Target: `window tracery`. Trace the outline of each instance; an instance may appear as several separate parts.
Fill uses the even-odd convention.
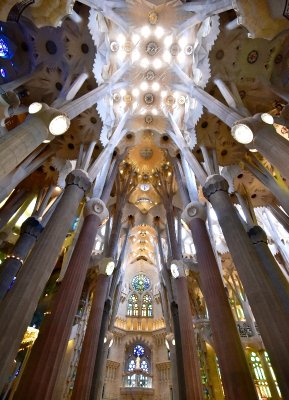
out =
[[[137,274],[132,280],[131,284],[133,289],[138,292],[141,293],[149,289],[150,287],[150,281],[148,277],[146,275],[142,274]]]

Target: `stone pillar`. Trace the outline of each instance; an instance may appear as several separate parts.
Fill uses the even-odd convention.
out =
[[[18,275],[12,290],[6,295],[0,306],[0,357],[1,361],[0,374],[0,392],[8,378],[10,369],[26,329],[31,320],[42,292],[52,272],[60,252],[65,237],[71,225],[77,209],[84,194],[90,187],[91,183],[87,173],[81,170],[75,170],[68,175],[66,179],[66,187],[59,203],[30,255]]]
[[[276,132],[275,128],[267,124],[263,123],[264,129],[256,134],[253,141],[252,145],[273,165],[278,169],[283,177],[289,179],[289,167],[288,162],[289,146],[289,142],[283,137]]]
[[[100,224],[108,217],[108,212],[103,202],[98,199],[90,199],[87,204],[84,213],[85,218],[76,244],[64,278],[58,291],[50,314],[40,329],[40,333],[33,347],[31,354],[14,398],[17,399],[51,399],[54,388],[63,357],[65,353],[71,330],[79,302],[87,272],[91,254],[95,242],[95,238]]]
[[[46,123],[36,116],[29,116],[23,123],[10,131],[9,134],[0,137],[0,177],[6,176],[9,173],[19,164],[46,139],[48,138],[49,132]]]
[[[94,365],[93,380],[90,393],[89,400],[101,400],[102,396],[102,392],[104,383],[103,379],[105,372],[106,366],[106,362],[108,354],[109,345],[108,341],[104,343],[105,336],[107,332],[109,320],[109,316],[111,308],[111,301],[109,297],[105,302],[104,309],[102,317],[101,326],[98,345],[95,363]]]
[[[104,346],[104,340],[107,330],[113,329],[114,321],[119,305],[119,300],[121,292],[121,283],[117,284],[121,278],[122,271],[121,269],[125,254],[131,225],[133,225],[133,218],[128,217],[130,221],[126,232],[125,237],[120,255],[117,263],[116,270],[112,277],[112,280],[109,291],[109,296],[106,300],[102,317],[101,328],[98,347],[94,367],[93,377],[90,394],[90,400],[101,399],[104,380],[105,369],[108,350],[108,346]],[[110,323],[109,319],[111,308],[112,299],[114,298]]]
[[[9,288],[14,278],[23,264],[25,259],[34,245],[40,233],[42,232],[43,228],[41,224],[37,219],[33,217],[29,217],[21,226],[20,235],[10,255],[6,257],[5,261],[0,265],[0,300],[2,300]]]
[[[177,304],[180,333],[180,341],[182,348],[182,354],[184,369],[184,376],[186,395],[185,400],[195,400],[202,399],[202,387],[200,373],[200,367],[198,357],[197,348],[193,326],[191,308],[186,277],[184,273],[184,269],[180,262],[176,261],[180,266],[180,270],[182,270],[178,278],[174,280],[173,286],[175,290],[177,299]],[[166,205],[166,209],[167,223],[171,246],[172,256],[174,260],[181,260],[182,256],[180,246],[176,239],[172,203]],[[183,385],[179,373],[179,386]],[[176,352],[180,351],[176,342]],[[176,311],[174,306],[174,312]]]
[[[101,327],[102,316],[105,302],[108,291],[110,277],[108,276],[102,271],[98,277],[94,291],[91,309],[84,339],[81,353],[79,361],[71,400],[89,400],[91,386],[94,372],[93,368],[97,352]]]
[[[248,232],[249,238],[250,238],[263,265],[264,271],[272,285],[275,290],[276,297],[279,297],[279,301],[287,308],[289,314],[289,285],[288,281],[285,277],[277,263],[268,246],[266,233],[264,231],[260,226],[253,226]]]
[[[223,387],[226,397],[231,400],[248,399],[257,400],[257,395],[240,339],[232,312],[228,300],[215,256],[211,244],[208,234],[205,222],[206,218],[206,211],[205,206],[198,202],[193,202],[188,204],[182,215],[182,217],[189,226],[191,230],[196,252],[201,283],[201,289],[203,292],[208,309],[213,338],[214,343],[221,371]]]
[[[123,208],[125,200],[127,196],[127,185],[125,185],[118,201],[111,231],[109,243],[104,258],[100,261],[99,266],[100,274],[97,280],[93,298],[91,310],[79,362],[74,386],[71,400],[85,399],[88,400],[90,395],[94,371],[94,367],[96,360],[98,345],[100,340],[102,318],[105,302],[107,298],[110,282],[110,277],[106,273],[106,265],[116,258],[117,248],[121,226],[121,221],[123,213]],[[131,178],[127,182],[128,184]],[[94,343],[91,343],[92,339]]]
[[[266,275],[264,268],[246,232],[228,195],[228,183],[221,175],[213,175],[208,177],[203,189],[204,195],[211,203],[216,213],[229,249],[245,290],[266,348],[268,352],[284,398],[289,398],[288,362],[289,356],[289,316],[286,310],[276,294],[274,287]]]
[[[170,307],[173,323],[174,328],[175,346],[175,353],[176,357],[175,357],[177,369],[177,379],[178,383],[179,399],[187,400],[185,374],[185,367],[183,359],[183,350],[181,332],[180,323],[179,319],[178,304],[174,301],[170,302]]]

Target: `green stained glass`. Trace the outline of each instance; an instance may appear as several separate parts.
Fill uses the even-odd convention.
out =
[[[131,283],[134,290],[140,292],[142,292],[149,289],[150,285],[150,281],[148,277],[146,275],[142,274],[138,274],[133,278]]]

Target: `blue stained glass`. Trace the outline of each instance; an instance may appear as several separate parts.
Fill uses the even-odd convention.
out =
[[[0,38],[0,57],[3,58],[8,58],[9,56],[9,47],[5,40],[2,38]]]
[[[148,365],[147,361],[143,360],[140,365],[141,370],[145,372],[148,372]]]
[[[4,79],[6,77],[6,73],[4,69],[2,67],[0,70],[0,74]]]
[[[148,277],[147,276],[143,274],[138,274],[140,275],[137,275],[133,278],[131,283],[134,290],[140,292],[142,292],[149,289],[150,285],[150,281]]]
[[[130,360],[128,367],[128,371],[131,372],[135,370],[136,366],[136,364],[134,360]]]
[[[134,351],[133,352],[136,357],[142,357],[144,354],[144,349],[141,345],[137,345],[134,347]]]

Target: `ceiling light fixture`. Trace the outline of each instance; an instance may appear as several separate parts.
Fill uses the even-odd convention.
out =
[[[141,33],[144,38],[148,38],[151,33],[151,31],[150,27],[146,25],[147,26],[143,26],[141,30]]]
[[[236,141],[242,144],[248,144],[251,142],[252,142],[254,136],[252,131],[247,125],[240,123],[238,123],[232,127],[231,132]]]

